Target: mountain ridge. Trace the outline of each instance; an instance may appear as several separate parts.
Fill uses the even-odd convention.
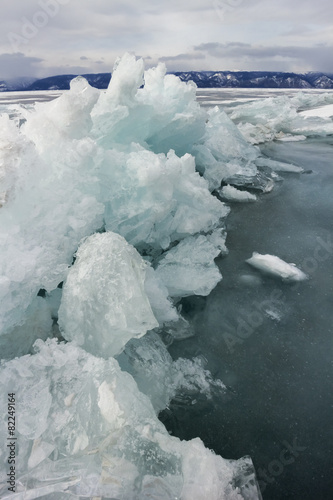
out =
[[[311,72],[305,73],[254,71],[185,71],[181,72],[171,72],[168,74],[174,74],[184,81],[194,81],[198,88],[273,88],[318,89],[333,89],[333,73]],[[69,89],[69,82],[78,75],[73,74],[53,76],[41,79],[22,78],[14,80],[0,81],[0,92],[11,91],[59,90],[64,90]],[[94,87],[102,89],[107,88],[111,77],[111,73],[100,73],[94,74],[89,73],[81,75]]]

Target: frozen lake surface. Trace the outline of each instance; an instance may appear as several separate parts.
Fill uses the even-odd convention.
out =
[[[183,439],[200,435],[208,447],[229,458],[246,454],[253,458],[264,499],[281,500],[288,498],[304,500],[322,499],[329,500],[333,492],[332,410],[333,356],[333,138],[320,139],[316,138],[297,143],[285,143],[273,142],[262,145],[261,150],[271,158],[303,167],[305,174],[282,174],[283,180],[272,192],[261,196],[258,202],[246,205],[234,203],[227,221],[229,255],[217,261],[224,278],[207,298],[183,298],[183,307],[195,325],[196,337],[170,346],[173,356],[201,354],[208,360],[208,368],[229,387],[225,398],[215,398],[209,405],[203,402],[192,407],[177,401],[163,415],[163,420],[171,431]],[[292,284],[259,274],[244,262],[255,252],[277,255],[288,262],[293,262],[310,276],[307,282]],[[296,445],[294,461],[285,465],[281,457],[288,446]]]

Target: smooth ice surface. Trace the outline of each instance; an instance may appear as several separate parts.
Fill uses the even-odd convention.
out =
[[[93,354],[105,357],[113,356],[119,354],[129,339],[133,337],[139,337],[158,325],[145,292],[145,281],[147,265],[137,251],[122,237],[114,233],[107,232],[102,234],[96,234],[85,240],[76,253],[76,260],[69,272],[64,287],[59,313],[59,324],[63,337],[69,341],[73,341]]]
[[[226,201],[239,202],[253,202],[257,200],[257,197],[247,191],[242,191],[232,186],[228,185],[226,185],[218,191],[221,197],[222,196]]]
[[[224,460],[204,447],[199,438],[186,442],[170,436],[156,415],[148,397],[141,393],[131,375],[121,371],[116,360],[112,358],[106,360],[95,357],[71,343],[57,344],[55,340],[44,343],[38,340],[36,346],[37,353],[10,361],[2,365],[0,378],[1,394],[1,408],[7,404],[7,395],[15,386],[17,399],[20,403],[20,417],[17,424],[17,478],[16,499],[35,498],[56,493],[59,499],[71,494],[73,498],[90,498],[95,497],[136,499],[161,498],[165,499],[180,498],[187,500],[208,498],[214,500],[243,498],[233,484],[242,480],[251,468],[251,462],[247,459],[237,462]],[[3,446],[0,452],[1,468],[2,498],[7,498],[6,472],[7,450]],[[5,443],[7,435],[5,426],[0,427],[0,437]],[[257,498],[254,488],[250,498]]]
[[[287,281],[302,281],[307,279],[308,277],[304,272],[297,268],[295,264],[290,264],[284,261],[278,257],[273,255],[262,255],[256,252],[254,252],[251,258],[245,261],[250,265],[264,272],[281,278]]]

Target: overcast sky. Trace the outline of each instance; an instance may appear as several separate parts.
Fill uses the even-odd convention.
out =
[[[111,0],[1,0],[0,37],[0,80],[20,76],[42,77],[60,74],[110,72],[116,58],[128,51],[144,58],[148,67],[156,64],[159,60],[165,62],[169,71],[184,70],[267,70],[304,72],[315,71],[333,72],[333,0],[126,0],[122,2]]]

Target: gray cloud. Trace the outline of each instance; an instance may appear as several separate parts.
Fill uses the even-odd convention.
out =
[[[329,71],[333,72],[333,65],[332,61],[333,45],[318,44],[314,46],[267,46],[238,43],[209,43],[198,45],[194,47],[195,51],[208,54],[220,61],[227,60],[232,60],[236,66],[241,64],[244,69],[256,69],[269,70],[292,71],[294,66],[310,67],[311,70],[325,71]]]
[[[159,61],[163,62],[186,61],[196,60],[205,58],[204,54],[200,53],[196,53],[196,54],[191,53],[187,54],[185,53],[183,54],[179,54],[175,56],[164,56],[159,58]]]
[[[310,0],[259,0],[192,0],[170,0],[166,2],[151,0],[93,0],[66,0],[1,0],[0,36],[1,74],[6,78],[19,72],[23,76],[47,76],[63,70],[73,73],[79,68],[86,72],[111,71],[115,58],[127,51],[139,53],[144,59],[153,63],[159,60],[166,62],[169,70],[234,69],[265,69],[296,70],[320,69],[332,72],[332,65],[329,53],[333,44],[333,2],[329,0],[314,1]],[[53,12],[44,6],[55,5]],[[21,52],[20,60],[14,55]],[[231,8],[224,9],[225,4]]]
[[[17,53],[11,54],[5,53],[0,55],[0,79],[6,79],[14,78],[22,76],[31,77],[35,75],[38,70],[39,65],[43,62],[43,59],[36,57],[28,57],[21,53]]]

